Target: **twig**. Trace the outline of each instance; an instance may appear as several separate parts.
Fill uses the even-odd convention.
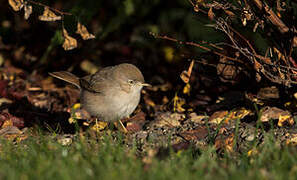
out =
[[[235,58],[230,57],[225,55],[225,54],[215,51],[212,50],[212,49],[202,46],[199,44],[192,42],[184,42],[168,36],[164,35],[165,36],[160,35],[150,32],[151,35],[156,38],[161,39],[167,40],[175,42],[179,44],[182,44],[194,46],[202,49],[206,51],[211,52],[217,55],[222,56],[229,60],[233,60],[232,61],[243,63],[241,61]]]
[[[63,12],[57,9],[51,7],[39,2],[37,2],[30,0],[25,0],[28,2],[32,4],[34,4],[40,6],[46,7],[55,12],[63,16],[64,15],[70,15],[70,16],[74,14],[72,14],[67,12]]]

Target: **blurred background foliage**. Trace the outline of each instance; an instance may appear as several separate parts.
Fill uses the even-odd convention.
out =
[[[202,57],[210,62],[215,59],[218,62],[218,56],[214,56],[211,52],[207,52],[196,47],[186,46],[171,42],[154,38],[150,33],[151,32],[170,36],[182,41],[197,42],[204,41],[214,43],[226,42],[228,38],[225,34],[207,25],[215,23],[209,20],[206,14],[194,11],[191,3],[186,0],[167,1],[161,0],[123,0],[103,1],[85,0],[63,1],[59,0],[51,1],[47,0],[39,1],[49,6],[62,11],[72,13],[76,16],[65,16],[65,20],[64,25],[72,37],[78,37],[75,33],[76,24],[73,22],[78,20],[88,28],[89,32],[96,35],[96,39],[85,41],[79,40],[79,47],[70,51],[66,51],[60,46],[63,42],[61,23],[57,22],[42,22],[38,20],[38,15],[42,14],[42,8],[33,6],[33,13],[27,22],[23,17],[23,12],[14,12],[8,4],[7,0],[1,0],[0,15],[0,45],[1,55],[15,65],[31,72],[38,71],[45,74],[49,71],[67,70],[74,71],[79,75],[86,74],[84,66],[89,65],[103,66],[112,65],[124,62],[129,62],[138,65],[144,72],[145,76],[153,80],[155,75],[162,76],[163,80],[169,79],[176,81],[180,72],[188,66],[188,58],[193,58],[198,59]],[[248,24],[244,28],[240,20],[240,14],[235,14],[237,18],[233,22],[237,31],[245,35],[254,46],[258,52],[264,55],[270,42],[263,34],[267,34],[266,30],[260,30],[255,33],[252,32],[253,24]],[[296,7],[292,7],[292,18],[296,16]],[[224,12],[216,11],[216,16],[223,16]],[[237,1],[225,1],[234,4],[239,5]],[[203,4],[209,1],[201,1]],[[202,70],[209,71],[208,68]],[[217,70],[213,68],[214,72]]]
[[[71,70],[75,69],[79,70],[80,62],[87,60],[99,66],[105,66],[115,64],[122,62],[130,62],[139,65],[143,68],[154,68],[155,71],[162,71],[162,65],[167,65],[188,64],[186,59],[184,59],[180,56],[180,52],[188,52],[182,47],[171,42],[167,42],[162,40],[157,40],[150,35],[149,32],[165,34],[175,37],[181,40],[194,41],[206,40],[213,41],[221,41],[224,37],[217,33],[213,28],[204,26],[208,17],[197,17],[193,11],[192,5],[187,1],[183,0],[173,1],[151,0],[132,0],[96,1],[92,0],[58,1],[38,1],[65,12],[73,13],[88,29],[92,33],[96,35],[96,39],[87,41],[79,41],[79,47],[71,51],[64,51],[61,46],[63,42],[61,27],[60,22],[42,22],[38,20],[38,15],[42,14],[42,8],[33,6],[33,12],[30,18],[26,21],[23,17],[23,12],[14,12],[8,4],[7,0],[1,0],[0,15],[1,25],[0,30],[0,34],[3,47],[1,48],[2,54],[7,57],[15,64],[30,71],[37,70],[37,68],[41,70]],[[73,17],[65,16],[65,25],[66,29],[72,32],[71,36],[75,36],[74,33],[76,24],[73,21]],[[192,48],[192,51],[204,52],[197,48]]]

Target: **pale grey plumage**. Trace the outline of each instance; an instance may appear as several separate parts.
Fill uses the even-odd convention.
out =
[[[50,73],[50,75],[68,82],[73,84],[80,88],[80,97],[83,108],[88,111],[90,115],[98,117],[101,120],[110,122],[114,122],[130,115],[135,109],[139,103],[140,99],[141,90],[143,86],[147,86],[149,84],[144,83],[144,78],[142,74],[139,69],[135,66],[131,64],[124,63],[114,66],[106,67],[94,74],[80,78],[70,73],[65,71],[57,72]]]

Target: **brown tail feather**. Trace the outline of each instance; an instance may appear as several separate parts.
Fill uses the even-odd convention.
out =
[[[56,72],[48,73],[52,76],[59,79],[63,80],[76,86],[79,88],[80,88],[79,78],[73,74],[69,72],[65,71],[58,71],[60,72]]]

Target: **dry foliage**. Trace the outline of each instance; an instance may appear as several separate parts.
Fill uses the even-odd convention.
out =
[[[77,47],[77,40],[74,38],[68,35],[67,31],[65,31],[67,30],[63,28],[63,35],[65,39],[63,44],[63,48],[66,50],[71,50]]]
[[[34,8],[34,6],[40,6],[44,8],[43,12],[44,13],[37,18],[41,21],[53,22],[51,21],[61,21],[63,33],[63,35],[65,39],[63,45],[64,50],[71,50],[77,47],[77,41],[74,37],[69,36],[64,26],[64,17],[65,15],[70,16],[74,16],[73,14],[65,12],[60,11],[56,9],[50,7],[41,3],[30,0],[8,0],[9,4],[15,12],[16,11],[20,11],[24,6],[24,19],[28,20],[30,16],[33,12]],[[83,40],[95,39],[94,38],[96,37],[94,35],[88,32],[87,28],[78,21],[77,24],[77,29],[76,33],[80,34]]]
[[[94,35],[89,33],[84,25],[82,25],[79,21],[77,24],[77,29],[76,33],[81,35],[82,39],[85,40],[94,39],[95,37]]]
[[[44,21],[54,21],[61,20],[62,18],[61,16],[57,16],[54,12],[49,9],[49,7],[44,7],[44,10],[42,15],[40,17],[39,15],[39,20]]]
[[[183,42],[171,37],[152,34],[154,37],[172,41],[181,44],[194,46],[219,56],[219,58],[229,65],[219,66],[219,75],[225,79],[223,80],[233,82],[240,70],[235,62],[241,64],[247,68],[253,67],[256,72],[255,80],[261,81],[261,75],[273,82],[289,86],[293,84],[297,84],[297,65],[295,57],[293,55],[293,50],[297,45],[296,27],[292,24],[288,26],[282,18],[287,18],[286,23],[290,16],[290,11],[288,2],[278,0],[268,3],[260,0],[244,1],[236,1],[236,3],[230,3],[227,1],[219,1],[189,0],[193,7],[194,12],[199,16],[204,15],[215,23],[212,25],[206,25],[221,31],[227,36],[229,40],[219,43],[219,45],[210,43],[202,42],[198,43],[192,42]],[[236,22],[240,22],[248,31],[251,23],[252,24],[251,33],[260,33],[258,29],[265,30],[260,36],[270,41],[267,53],[261,54],[251,41],[237,30],[239,24]],[[269,31],[276,35],[271,37]],[[233,50],[226,50],[226,48],[231,49]]]

